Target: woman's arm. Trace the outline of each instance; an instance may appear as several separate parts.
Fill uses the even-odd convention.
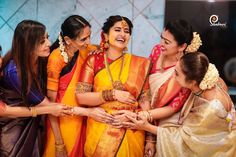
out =
[[[33,107],[21,107],[15,106],[13,107],[6,104],[2,102],[0,102],[0,116],[3,117],[13,118],[22,117],[28,117],[40,115],[47,114],[52,114],[56,116],[61,116],[69,114],[71,112],[69,107],[61,104],[57,104],[57,107],[52,106],[52,103],[49,103],[47,99],[45,98],[41,103]]]
[[[98,92],[91,92],[81,93],[77,92],[76,94],[77,102],[81,105],[93,106],[97,106],[105,102],[102,98],[102,94],[101,96],[102,93]]]
[[[84,92],[86,93],[78,92],[76,94],[77,102],[82,105],[93,106],[97,106],[107,101],[109,101],[105,95],[109,95],[110,99],[110,101],[116,101],[116,100],[120,102],[128,104],[132,104],[136,102],[136,100],[133,95],[126,91],[116,90],[112,89],[114,90],[105,90],[110,93],[108,94],[103,91],[104,92]]]

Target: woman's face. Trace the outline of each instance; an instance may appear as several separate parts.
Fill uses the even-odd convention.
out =
[[[174,71],[175,77],[175,78],[181,86],[186,88],[190,88],[191,84],[186,81],[185,76],[181,68],[181,64],[180,66],[181,62],[179,61],[178,61],[175,67],[175,73]]]
[[[160,43],[161,47],[161,52],[162,50],[163,55],[168,56],[170,56],[178,54],[178,53],[183,51],[182,47],[178,45],[178,44],[174,37],[168,30],[164,30],[161,35],[161,39]]]
[[[45,33],[44,37],[42,38],[40,42],[38,47],[36,48],[36,52],[38,57],[47,57],[50,53],[50,48],[51,42],[50,44],[48,33]]]
[[[107,36],[109,43],[109,47],[113,47],[117,49],[119,49],[123,51],[127,46],[131,35],[130,36],[129,25],[125,22],[126,24],[122,23],[125,21],[119,21],[115,23],[113,27],[110,28],[108,36],[106,33],[105,36]]]
[[[86,48],[87,48],[87,47],[90,43],[91,32],[91,28],[88,26],[87,26],[84,28],[83,29],[81,33],[79,33],[79,35],[75,40],[71,40],[71,42],[70,46],[74,48],[74,51],[80,50]]]

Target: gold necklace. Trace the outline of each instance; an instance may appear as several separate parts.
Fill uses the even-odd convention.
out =
[[[122,83],[120,79],[121,74],[124,66],[124,56],[122,53],[122,61],[120,71],[118,76],[118,80],[116,81],[114,81],[109,67],[108,58],[107,53],[104,53],[104,60],[106,69],[109,75],[110,80],[112,83],[113,88],[119,90],[124,90],[123,84]]]

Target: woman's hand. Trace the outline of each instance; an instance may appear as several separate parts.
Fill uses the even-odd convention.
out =
[[[50,103],[50,106],[48,106],[49,108],[49,114],[52,114],[54,116],[59,117],[57,116],[62,116],[71,115],[73,111],[72,112],[72,107],[64,105],[65,104],[55,103]]]
[[[114,97],[117,101],[128,104],[134,104],[136,101],[135,97],[128,92],[126,91],[118,90],[114,90]]]
[[[126,117],[128,116],[133,117],[135,120],[137,116],[137,114],[128,110],[121,110],[116,112],[115,111],[112,115],[114,116],[114,121],[110,124],[117,127],[118,128],[119,128],[123,127],[122,123],[125,122],[131,121]]]
[[[137,118],[136,118],[129,116],[125,116],[132,122],[122,122],[122,126],[128,128],[138,130],[146,130],[147,126],[150,125],[147,120],[143,119],[138,114]]]
[[[67,151],[65,145],[63,144],[59,144],[55,145],[55,156],[58,157],[68,157]]]
[[[99,107],[94,107],[90,108],[87,108],[88,112],[87,116],[90,117],[96,121],[103,123],[105,123],[109,124],[113,122],[114,121],[114,117],[110,114],[108,113],[103,109]]]

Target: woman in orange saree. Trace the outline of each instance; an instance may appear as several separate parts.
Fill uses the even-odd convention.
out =
[[[76,95],[79,103],[90,107],[93,106],[99,106],[106,110],[106,112],[111,113],[111,114],[120,110],[128,110],[134,112],[140,109],[149,109],[148,90],[148,85],[147,78],[149,70],[149,60],[145,58],[132,55],[128,53],[123,53],[123,52],[127,45],[132,31],[132,23],[128,18],[117,15],[115,16],[110,16],[105,23],[103,27],[101,47],[104,48],[102,52],[89,56],[83,66],[81,72],[80,78]],[[144,133],[145,132],[121,128],[117,128],[111,125],[111,120],[104,123],[97,122],[90,118],[88,118],[86,136],[86,141],[84,150],[87,157],[96,156],[111,157],[115,156],[119,157],[128,156],[135,156],[140,157],[144,155]],[[117,124],[128,119],[124,116],[120,116]]]
[[[89,116],[92,111],[84,108],[78,107],[80,106],[77,102],[75,96],[76,83],[78,82],[81,67],[89,52],[96,50],[95,46],[90,45],[90,33],[91,35],[90,25],[83,17],[76,15],[72,15],[65,20],[61,27],[61,31],[58,39],[51,48],[53,51],[49,56],[47,69],[48,75],[48,82],[47,86],[49,98],[53,101],[59,102],[67,105],[73,107],[73,115],[62,117],[55,119],[55,117],[50,117],[52,122],[48,124],[47,137],[47,141],[46,148],[44,154],[45,157],[62,156],[69,156],[71,157],[76,156],[78,157],[83,156],[83,144],[85,139],[81,135],[82,129],[85,124],[83,124],[83,116]],[[72,116],[77,115],[79,116]]]

